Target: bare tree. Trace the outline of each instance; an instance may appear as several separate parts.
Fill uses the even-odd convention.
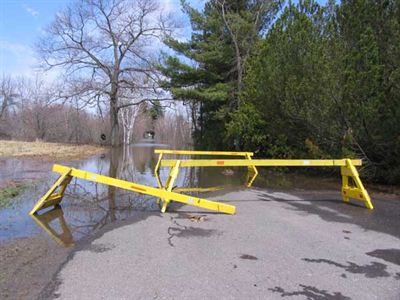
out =
[[[120,109],[119,113],[120,123],[122,124],[123,134],[123,145],[127,145],[131,144],[132,140],[133,129],[135,124],[135,121],[138,115],[140,108],[140,106],[128,106],[130,107],[125,107],[121,109]]]
[[[13,139],[33,141],[37,139],[55,142],[94,143],[100,143],[100,134],[109,128],[108,122],[104,122],[102,116],[90,111],[84,109],[85,103],[80,101],[78,96],[72,97],[68,103],[64,103],[58,99],[58,95],[59,86],[46,81],[38,74],[34,79],[21,76],[17,77],[12,77],[4,74],[0,81],[0,139]]]
[[[7,118],[10,107],[14,106],[16,103],[15,98],[19,96],[16,92],[16,85],[14,80],[9,75],[5,75],[3,74],[1,79],[0,80],[0,99],[1,103],[0,108],[0,119]]]
[[[79,0],[56,15],[54,22],[46,29],[47,33],[37,44],[37,49],[45,68],[64,67],[67,80],[73,88],[71,93],[60,95],[66,97],[73,95],[79,95],[91,105],[105,100],[110,111],[111,133],[111,145],[120,145],[120,130],[118,114],[120,109],[133,105],[137,105],[145,101],[157,99],[161,100],[163,92],[157,85],[158,79],[153,56],[150,49],[159,42],[156,40],[171,28],[159,13],[158,4],[155,0]],[[134,101],[129,101],[129,94],[133,91],[140,91],[144,98]]]

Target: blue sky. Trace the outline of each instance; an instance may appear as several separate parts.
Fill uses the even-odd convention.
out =
[[[44,27],[50,23],[56,12],[66,5],[67,0],[39,0],[33,1],[5,0],[0,0],[0,74],[6,73],[10,73],[14,75],[28,75],[32,73],[31,68],[35,63],[34,53],[32,47],[37,38],[41,35]]]
[[[67,4],[73,2],[70,0],[0,0],[0,74],[25,75],[32,76],[33,72],[32,68],[38,65],[32,47],[43,32],[43,28],[50,24],[56,13],[64,8]],[[177,9],[180,14],[180,0],[162,0],[160,2],[166,11],[173,12]],[[204,1],[198,0],[195,2],[202,2]]]
[[[20,75],[33,76],[33,69],[37,63],[32,47],[37,39],[43,34],[43,30],[53,19],[56,13],[72,1],[70,0],[0,0],[0,75],[5,74],[10,74],[14,76]],[[181,12],[180,5],[180,0],[160,0],[161,4],[167,12],[173,13],[177,18],[186,18]],[[202,7],[206,0],[191,0],[191,4],[197,7]],[[183,24],[189,25],[186,19]]]

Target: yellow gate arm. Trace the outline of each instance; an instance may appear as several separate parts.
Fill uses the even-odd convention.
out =
[[[346,159],[321,160],[293,159],[295,160],[283,159],[254,159],[250,160],[244,159],[209,160],[205,159],[198,159],[194,160],[180,160],[180,167],[224,167],[247,166],[265,166],[276,167],[280,166],[293,167],[313,167],[322,166],[320,167],[329,166],[346,166]],[[171,167],[176,164],[176,160],[161,160],[160,166],[165,167]],[[352,166],[358,166],[362,165],[361,160],[357,159],[351,160]]]
[[[31,215],[42,209],[52,205],[56,206],[60,203],[67,184],[68,184],[72,177],[80,178],[83,179],[132,191],[143,194],[149,195],[160,198],[173,200],[182,203],[229,214],[234,214],[236,209],[235,206],[181,194],[165,190],[118,179],[94,173],[77,169],[55,164],[53,167],[53,171],[61,174],[61,175],[50,189],[38,202],[30,212]],[[60,188],[60,193],[55,191]]]
[[[221,159],[217,160],[201,159],[194,160],[179,160],[179,167],[226,167],[245,166],[254,168],[259,166],[274,167],[323,167],[336,166],[341,168],[342,182],[342,197],[344,202],[349,202],[349,199],[352,198],[363,202],[368,209],[374,209],[369,195],[360,178],[356,166],[361,166],[363,162],[359,159],[286,159]],[[176,165],[177,160],[164,160],[160,159],[159,166],[166,167],[172,167]],[[250,187],[257,174],[256,172],[247,186]]]
[[[173,150],[155,149],[154,152],[156,154],[161,154],[182,155],[208,155],[212,156],[212,155],[233,156],[245,156],[249,155],[252,156],[255,154],[252,152],[241,152],[221,151],[205,151],[185,150]]]

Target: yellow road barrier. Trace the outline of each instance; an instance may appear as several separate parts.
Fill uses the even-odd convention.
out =
[[[371,200],[367,191],[363,185],[356,167],[362,165],[362,161],[358,159],[324,159],[320,160],[310,159],[253,159],[244,155],[248,159],[220,159],[216,160],[204,159],[174,160],[168,160],[162,159],[162,155],[161,153],[156,168],[156,173],[158,173],[160,167],[171,167],[171,173],[174,168],[174,175],[176,178],[179,167],[232,167],[243,166],[255,171],[249,178],[247,185],[247,187],[250,187],[258,174],[256,167],[262,166],[267,167],[324,167],[335,166],[341,168],[342,182],[342,197],[345,202],[349,202],[350,198],[364,202],[365,206],[369,209],[374,209]],[[166,153],[167,150],[162,150]],[[168,187],[168,181],[166,186]]]
[[[245,158],[250,161],[255,153],[251,152],[243,152],[221,151],[205,151],[183,150],[173,150],[155,149],[154,153],[159,155],[157,163],[155,167],[154,173],[158,183],[159,188],[164,188],[159,175],[160,167],[166,165],[162,164],[164,155],[185,155],[208,156],[241,156]],[[253,174],[253,178],[249,180],[248,186],[252,186],[251,185],[255,178],[258,174],[256,167],[249,163],[248,167],[249,171]],[[185,188],[185,192],[198,191],[208,191],[214,189],[221,189],[218,187],[214,188]],[[173,167],[176,162],[175,160],[174,163],[168,166]]]
[[[112,186],[143,194],[149,195],[163,199],[168,199],[166,204],[162,211],[165,212],[166,207],[170,200],[172,200],[186,204],[207,209],[230,214],[235,214],[235,206],[213,201],[172,192],[171,189],[163,189],[151,187],[102,175],[77,169],[55,164],[53,167],[53,171],[61,174],[59,177],[45,195],[38,201],[30,213],[32,215],[45,208],[52,206],[57,206],[61,201],[66,188],[72,177],[80,178],[90,181]],[[172,185],[176,177],[170,180]],[[179,163],[175,164],[179,166]]]
[[[183,155],[206,155],[213,156],[217,155],[226,156],[245,156],[249,155],[252,156],[255,154],[252,152],[241,152],[221,151],[205,151],[185,150],[173,150],[155,149],[153,153],[160,154]]]
[[[254,154],[253,152],[243,152],[221,151],[205,151],[183,150],[173,150],[155,149],[154,153],[159,155],[157,163],[155,167],[154,174],[156,178],[159,188],[169,191],[192,192],[203,192],[214,191],[222,189],[221,187],[199,188],[174,188],[174,183],[179,173],[180,161],[176,160],[172,164],[168,166],[171,167],[169,175],[165,185],[164,186],[162,182],[160,176],[160,167],[164,165],[162,165],[164,155],[184,155],[207,156],[240,156],[245,158],[249,161],[251,161]],[[250,176],[247,185],[249,188],[257,176],[258,172],[255,166],[249,163],[248,169]],[[162,212],[165,212],[170,199],[160,198],[158,200],[159,205],[162,202],[161,208]]]
[[[294,160],[276,159],[264,159],[242,160],[238,159],[216,160],[197,159],[195,160],[180,160],[180,167],[224,167],[247,166],[265,166],[276,167],[280,166],[295,167],[300,167],[331,166],[346,166],[346,159],[326,160],[302,160],[298,159]],[[166,167],[171,167],[176,164],[177,160],[161,160],[161,166]],[[361,166],[362,164],[361,160],[351,160],[352,166]]]

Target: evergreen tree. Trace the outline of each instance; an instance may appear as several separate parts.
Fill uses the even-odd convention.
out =
[[[182,42],[169,38],[164,42],[179,55],[186,59],[181,59],[176,56],[167,56],[161,69],[163,73],[168,79],[163,86],[170,90],[175,98],[189,103],[192,110],[192,116],[194,128],[194,141],[204,149],[225,149],[233,147],[233,138],[226,140],[226,123],[230,121],[231,112],[238,108],[240,103],[238,93],[241,88],[245,65],[253,44],[257,37],[266,27],[272,19],[278,8],[278,3],[273,1],[236,1],[211,0],[206,3],[202,12],[191,7],[186,2],[182,1],[183,8],[190,18],[192,29],[192,36],[190,41]]]
[[[235,147],[259,152],[261,156],[291,158],[300,157],[320,158],[339,157],[359,157],[365,160],[369,174],[374,180],[387,183],[400,182],[400,0],[344,0],[339,4],[331,0],[323,7],[314,0],[301,0],[295,4],[288,2],[274,21],[280,2],[249,0],[211,0],[206,3],[203,11],[198,11],[183,2],[184,9],[190,18],[193,32],[190,41],[180,42],[169,37],[165,42],[177,55],[167,55],[161,69],[167,79],[164,83],[176,99],[183,101],[191,106],[195,140],[202,149],[227,149]]]
[[[305,156],[315,155],[321,157],[327,157],[329,153],[335,152],[333,139],[337,137],[335,133],[335,126],[331,119],[334,104],[328,96],[329,87],[331,82],[326,51],[328,43],[325,20],[326,16],[325,11],[316,1],[300,1],[297,5],[289,3],[266,37],[257,44],[258,52],[251,60],[248,74],[245,81],[246,85],[243,95],[249,104],[255,107],[265,122],[265,126],[259,129],[258,135],[265,134],[265,141],[258,145],[253,143],[253,148],[259,149],[269,156],[278,157]]]
[[[366,0],[344,0],[338,8],[337,13],[337,25],[341,40],[342,48],[342,54],[337,60],[342,66],[343,73],[340,79],[340,85],[344,88],[341,103],[346,112],[349,132],[351,132],[350,141],[358,154],[369,162],[376,180],[383,180],[394,183],[400,181],[400,89],[400,2],[395,0],[378,1]]]

